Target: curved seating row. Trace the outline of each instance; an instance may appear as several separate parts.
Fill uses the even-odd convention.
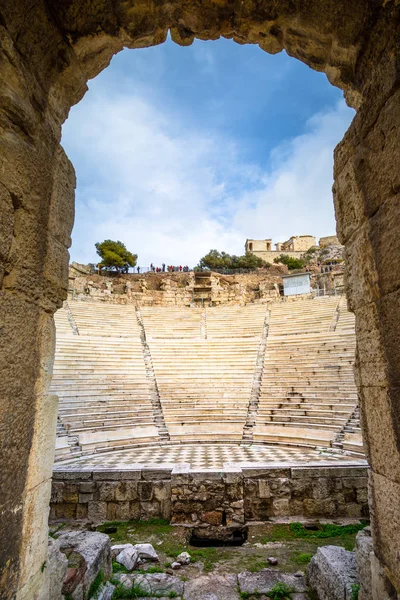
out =
[[[254,442],[319,446],[329,447],[340,438],[344,448],[362,453],[360,430],[352,415],[358,401],[352,372],[355,346],[354,316],[347,312],[344,297],[258,305],[217,307],[207,309],[150,307],[140,308],[148,347],[143,345],[134,306],[71,301],[56,314],[57,347],[51,391],[59,396],[58,456],[63,457],[75,449],[84,453],[161,441],[157,424],[163,419],[172,442],[219,441],[240,442],[256,390],[258,405],[252,428]],[[265,318],[270,321],[264,362],[258,356]],[[257,382],[257,369],[262,369],[261,386]]]

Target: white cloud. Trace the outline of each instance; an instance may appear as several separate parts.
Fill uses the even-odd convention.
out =
[[[295,234],[310,233],[318,236],[333,233],[334,225],[331,191],[333,157],[333,147],[340,139],[352,115],[342,101],[334,110],[316,115],[308,122],[305,134],[291,140],[273,151],[270,163],[263,169],[257,164],[244,163],[240,156],[240,147],[237,143],[203,127],[196,128],[181,121],[177,110],[173,114],[163,113],[143,95],[136,95],[131,91],[111,96],[101,88],[96,95],[90,94],[74,110],[64,129],[63,142],[77,170],[78,181],[76,221],[70,258],[82,262],[96,261],[94,242],[109,238],[122,240],[130,250],[139,254],[139,264],[145,266],[151,262],[194,265],[211,247],[242,254],[246,237],[259,238],[273,237],[276,242]]]

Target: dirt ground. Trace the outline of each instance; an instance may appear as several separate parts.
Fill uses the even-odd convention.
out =
[[[175,574],[187,579],[198,576],[203,573],[239,573],[245,570],[257,572],[266,567],[270,567],[290,573],[304,570],[319,546],[330,545],[342,546],[348,550],[354,550],[356,532],[366,526],[367,522],[354,521],[350,523],[338,525],[332,522],[276,523],[250,524],[248,528],[248,540],[240,547],[194,547],[189,544],[190,532],[187,528],[171,525],[159,520],[147,522],[107,523],[96,529],[109,534],[112,543],[151,543],[159,555],[160,563],[145,563],[141,566],[143,572],[168,572],[175,557],[182,551],[187,551],[192,556],[191,564],[180,569]],[[277,566],[272,566],[268,561],[269,556],[278,559]],[[114,563],[115,570],[124,570],[121,566]]]

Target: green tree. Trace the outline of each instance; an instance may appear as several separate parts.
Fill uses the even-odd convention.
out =
[[[220,252],[215,249],[211,249],[208,254],[201,258],[199,262],[199,267],[207,269],[220,269],[231,268],[232,260],[231,256],[224,252]]]
[[[225,252],[219,252],[218,250],[212,249],[208,254],[201,258],[199,262],[199,268],[204,269],[255,269],[270,265],[263,260],[252,253],[248,252],[244,255],[241,256],[231,255]]]
[[[104,268],[106,270],[115,270],[119,272],[135,266],[137,261],[137,255],[129,252],[124,244],[120,241],[105,240],[105,241],[95,244],[97,254],[103,259],[99,264],[100,268]]]
[[[283,264],[287,266],[289,270],[300,269],[304,267],[306,262],[301,259],[293,257],[289,257],[291,256],[285,254],[281,254],[280,256],[274,259],[274,263],[279,263]]]

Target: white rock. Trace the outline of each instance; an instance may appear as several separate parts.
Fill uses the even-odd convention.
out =
[[[191,556],[186,552],[182,552],[177,556],[176,561],[182,565],[187,565],[189,564],[191,560]]]
[[[350,598],[352,585],[358,583],[355,552],[346,551],[343,547],[329,546],[325,546],[319,548],[311,560],[307,568],[307,576],[311,589],[315,591],[320,600],[347,600]]]
[[[138,555],[142,558],[148,559],[150,560],[159,561],[159,559],[157,554],[152,545],[148,543],[143,543],[145,544],[136,544],[134,547]]]
[[[135,567],[139,556],[137,551],[135,547],[131,546],[132,547],[127,547],[120,552],[116,558],[116,561],[121,564],[129,571],[133,570]]]
[[[123,550],[128,547],[133,547],[133,544],[128,544],[130,543],[126,544],[120,544],[111,546],[112,559],[115,559],[118,555]]]
[[[182,565],[180,565],[182,564],[178,562],[174,562],[171,564],[171,568],[174,570],[180,569]]]
[[[111,600],[115,590],[115,586],[110,583],[111,582],[106,582],[100,589],[97,594],[96,599],[99,600]]]
[[[274,557],[268,557],[267,560],[269,564],[273,565],[277,565],[279,560]]]

